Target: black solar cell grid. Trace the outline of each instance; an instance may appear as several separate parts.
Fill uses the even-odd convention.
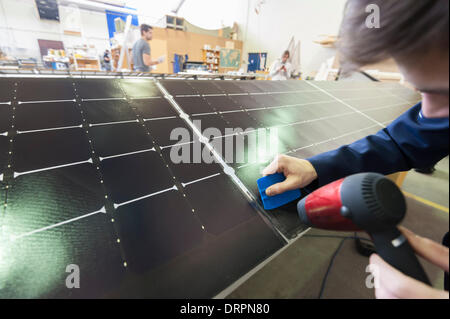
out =
[[[9,102],[12,100],[13,93],[14,87],[14,81],[10,79],[0,79],[0,103]]]
[[[228,124],[224,121],[220,115],[216,114],[210,115],[204,115],[192,116],[191,119],[196,127],[202,132],[204,132],[204,134],[209,133],[206,137],[209,138],[214,135],[222,136],[226,134],[226,130],[230,128]]]
[[[204,98],[207,103],[216,111],[221,112],[225,112],[232,111],[241,110],[242,108],[234,102],[231,98],[224,96],[208,96]]]
[[[409,109],[411,108],[411,105],[405,103],[403,106],[397,105],[399,106],[393,107],[388,107],[363,111],[363,113],[369,116],[379,122],[388,124],[401,115]]]
[[[228,94],[238,94],[247,93],[241,88],[240,88],[236,81],[218,81],[214,83],[220,89],[224,92]]]
[[[145,119],[152,119],[168,117],[172,117],[177,115],[177,113],[166,99],[161,97],[162,98],[145,99],[137,100],[133,100],[132,106],[136,108],[137,113],[141,115]]]
[[[74,128],[70,129],[39,132],[20,134],[16,136],[14,141],[13,162],[14,171],[22,173],[35,170],[85,161],[89,160],[91,157],[88,140],[83,129],[79,128]]]
[[[75,102],[69,102],[36,103],[26,104],[21,104],[16,107],[16,126],[19,131],[24,131],[37,130],[75,126],[80,126],[82,123],[82,115]]]
[[[155,81],[143,79],[0,79],[0,173],[2,186],[0,190],[1,224],[12,239],[6,250],[7,265],[0,263],[0,297],[60,297],[65,298],[88,297],[211,298],[283,246],[285,242],[269,227],[218,163],[210,163],[198,156],[201,151],[213,159],[207,147],[200,143],[190,127],[161,92]],[[160,80],[161,84],[190,117],[188,121],[201,120],[201,129],[217,128],[223,136],[225,129],[273,127],[277,125],[278,148],[273,150],[268,129],[212,139],[209,144],[236,170],[237,176],[257,199],[256,180],[261,177],[261,171],[278,152],[305,158],[380,130],[378,122],[388,122],[418,101],[418,94],[395,85],[290,81],[282,82],[254,81],[200,81]],[[265,214],[275,227],[290,239],[307,228],[299,222],[294,204]],[[84,283],[79,291],[65,288],[66,266],[72,263],[80,265]],[[189,163],[177,162],[180,158],[188,159]],[[5,131],[12,131],[13,137],[6,136]],[[9,273],[8,278],[1,278],[2,273]],[[225,152],[231,144],[232,153]],[[122,289],[124,280],[128,289]]]
[[[190,85],[189,85],[187,81],[181,80],[160,80],[161,83],[168,92],[170,94],[175,96],[178,95],[198,95],[199,93]]]
[[[237,86],[243,91],[246,93],[261,93],[266,91],[262,89],[258,86],[258,85],[254,83],[256,81],[239,81],[234,83]]]
[[[179,143],[184,143],[193,141],[197,139],[190,127],[186,123],[183,119],[176,117],[178,118],[172,118],[156,120],[151,120],[146,122],[146,126],[150,132],[151,136],[158,145],[164,147],[173,145]]]
[[[255,216],[257,214],[248,203],[227,176],[220,175],[203,181],[200,183],[196,183],[186,186],[185,190],[190,200],[196,204],[196,214],[202,222],[208,232],[215,235],[219,235],[241,224]],[[214,189],[216,196],[205,198],[205,189]],[[219,195],[221,194],[228,194],[224,197]]]
[[[49,79],[30,79],[18,81],[17,98],[18,101],[43,101],[66,100],[71,100],[75,99],[75,93],[74,86],[72,80],[68,79],[60,79],[53,78]]]
[[[136,115],[128,102],[124,100],[96,100],[94,101],[86,101],[82,102],[81,107],[84,113],[84,117],[85,117],[88,124],[95,124],[116,122],[129,121],[137,120]]]
[[[95,126],[90,129],[94,148],[97,152],[99,156],[103,158],[117,155],[150,149],[154,147],[153,142],[148,134],[141,124],[135,122],[130,123],[124,123],[113,125],[107,125]]]
[[[9,131],[11,128],[12,122],[11,124],[12,116],[12,108],[10,105],[6,104],[0,104],[0,134]]]
[[[118,227],[118,232],[125,250],[127,262],[131,270],[136,273],[146,273],[151,269],[166,263],[175,257],[186,253],[202,244],[204,235],[202,225],[193,213],[182,196],[178,191],[171,191],[142,200],[120,208],[117,211],[116,216]]]
[[[368,109],[378,108],[390,106],[396,107],[401,105],[406,104],[413,106],[414,102],[410,103],[398,97],[394,96],[386,96],[380,93],[380,96],[376,98],[366,99],[351,99],[345,100],[345,103],[361,111]]]
[[[233,96],[232,98],[238,106],[239,106],[245,109],[255,109],[263,107],[251,96],[247,95],[243,95],[241,96]]]
[[[222,114],[222,118],[229,123],[231,129],[232,128],[240,128],[244,130],[244,131],[248,129],[256,129],[260,127],[261,126],[255,119],[250,116],[248,112],[242,111],[237,111],[239,112],[224,113]]]
[[[93,298],[106,297],[108,293],[119,287],[125,275],[125,271],[114,231],[109,218],[104,213],[77,220],[22,238],[8,242],[8,251],[3,251],[4,255],[9,256],[7,268],[9,270],[7,280],[4,279],[0,294],[2,298]],[[76,265],[80,275],[80,289],[67,289],[66,280],[74,270],[70,265]],[[19,222],[13,221],[11,227]]]
[[[7,137],[3,136],[0,135],[0,175],[3,174],[5,167],[7,163],[8,155],[9,144],[9,140]],[[0,201],[1,203],[1,198]]]
[[[217,86],[215,84],[216,81],[204,80],[195,80],[193,81],[188,81],[187,83],[196,91],[200,94],[202,95],[219,94],[223,94],[224,92]]]
[[[75,81],[76,86],[78,95],[83,99],[96,99],[119,98],[124,98],[124,95],[117,83],[116,80],[104,79],[84,79]],[[91,89],[95,86],[95,90]]]
[[[161,92],[158,88],[154,81],[150,80],[142,79],[123,79],[118,81],[119,83],[128,97],[133,98],[141,98],[158,97],[163,96]]]
[[[172,170],[173,173],[181,183],[187,183],[191,182],[216,174],[223,173],[223,169],[221,165],[217,163],[205,145],[198,141],[196,142],[174,146],[163,150],[163,155],[166,162]],[[203,154],[208,154],[210,161],[206,162],[202,155]]]
[[[182,108],[186,113],[190,115],[195,114],[199,114],[210,113],[215,112],[213,108],[201,97],[179,97],[175,98],[175,100]]]
[[[263,95],[252,95],[252,97],[256,102],[256,103],[259,108],[272,107],[280,106],[285,105],[282,100],[277,98],[270,95],[265,94]]]
[[[107,192],[114,203],[119,204],[170,188],[175,185],[174,180],[167,170],[165,165],[158,153],[154,151],[147,151],[147,152],[107,159],[102,161],[100,168],[103,173]]]

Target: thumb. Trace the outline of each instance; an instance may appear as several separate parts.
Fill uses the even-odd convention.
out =
[[[270,197],[278,195],[294,189],[298,188],[297,185],[298,184],[295,178],[291,177],[288,176],[286,180],[284,182],[272,185],[272,186],[267,189],[266,190],[266,195],[270,196]]]

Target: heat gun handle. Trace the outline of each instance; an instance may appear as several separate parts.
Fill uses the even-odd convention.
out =
[[[388,263],[395,268],[399,270],[406,275],[422,282],[428,285],[432,285],[429,280],[413,249],[406,238],[396,227],[391,230],[375,233],[371,233],[372,238],[376,248],[377,253]]]

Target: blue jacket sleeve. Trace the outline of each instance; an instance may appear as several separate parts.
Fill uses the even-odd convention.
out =
[[[373,172],[380,173],[385,175],[401,171],[407,171],[413,168],[423,168],[432,166],[449,154],[449,118],[430,119],[424,118],[421,113],[421,102],[402,115],[387,127],[376,134],[362,139],[352,144],[341,147],[336,150],[317,155],[308,159],[316,169],[319,179],[314,183],[317,188],[339,179],[354,174],[364,172]]]

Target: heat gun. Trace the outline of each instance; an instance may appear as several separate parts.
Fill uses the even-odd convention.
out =
[[[339,231],[365,231],[371,236],[377,252],[385,261],[405,274],[426,284],[430,285],[429,280],[409,243],[396,226],[404,219],[406,212],[406,200],[397,185],[383,175],[372,173],[364,173],[351,176],[332,183],[317,190],[301,200],[297,206],[299,217],[307,225],[311,227]]]

